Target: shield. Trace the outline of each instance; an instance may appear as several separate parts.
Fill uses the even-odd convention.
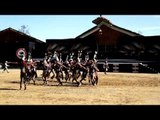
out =
[[[26,57],[27,56],[27,52],[26,52],[25,48],[20,48],[16,51],[16,55],[19,59],[23,59],[21,58],[25,56]]]

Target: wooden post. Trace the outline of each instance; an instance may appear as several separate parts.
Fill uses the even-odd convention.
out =
[[[133,63],[132,66],[132,72],[134,73],[138,73],[139,71],[139,67],[138,63]]]
[[[119,72],[119,64],[113,64],[113,72]]]

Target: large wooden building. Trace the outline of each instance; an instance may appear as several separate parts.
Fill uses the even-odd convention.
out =
[[[136,72],[139,71],[145,71],[141,69],[144,68],[148,70],[152,67],[156,72],[160,70],[160,36],[144,36],[140,34],[126,29],[118,26],[114,24],[111,21],[101,16],[92,21],[95,25],[94,27],[86,31],[74,38],[68,39],[46,39],[46,43],[29,35],[26,34],[11,28],[8,28],[4,30],[0,31],[0,56],[1,54],[0,62],[9,61],[17,61],[16,50],[19,48],[26,48],[27,52],[31,52],[33,58],[43,58],[46,51],[52,53],[55,51],[62,53],[62,59],[65,60],[66,56],[72,53],[78,53],[78,51],[82,51],[82,55],[90,54],[91,59],[95,51],[98,51],[97,57],[100,68],[107,57],[109,62],[110,67],[109,71],[133,71],[133,68]],[[131,67],[124,67],[124,64],[129,66]],[[150,72],[154,72],[151,69]],[[147,65],[147,67],[144,66]]]
[[[118,49],[119,41],[123,40],[127,40],[126,41],[138,36],[143,36],[139,34],[125,29],[117,26],[113,24],[108,20],[107,19],[102,17],[98,17],[97,19],[93,20],[93,23],[97,25],[96,26],[86,31],[80,35],[73,39],[65,39],[61,40],[51,39],[47,39],[46,42],[48,49],[49,50],[53,51],[56,50],[56,47],[51,47],[53,46],[62,47],[64,48],[65,46],[65,51],[72,52],[80,50],[83,50],[85,54],[87,52],[89,52],[90,53],[96,51],[98,52],[98,59],[105,59],[106,57],[111,58],[117,58],[121,57],[119,54]],[[64,52],[63,48],[60,52]]]
[[[55,50],[62,53],[63,54],[67,54],[73,52],[77,53],[77,51],[82,50],[84,54],[88,53],[92,53],[93,55],[94,51],[95,51],[99,52],[97,56],[98,60],[103,62],[107,57],[108,59],[110,64],[112,65],[111,68],[115,68],[114,67],[114,63],[118,64],[119,68],[119,63],[122,64],[129,64],[132,66],[132,63],[136,63],[139,67],[141,62],[149,64],[153,61],[152,67],[156,68],[156,69],[160,70],[158,66],[160,65],[159,63],[160,55],[160,36],[144,36],[138,33],[120,27],[114,24],[110,21],[102,16],[99,17],[92,21],[95,25],[96,26],[92,28],[79,35],[75,38],[69,39],[46,39],[47,50],[51,52],[55,51]],[[131,70],[132,72],[132,67],[131,68],[130,72]],[[117,66],[115,66],[116,69],[117,67]],[[150,61],[150,63],[147,62]]]
[[[42,41],[37,39],[22,32],[16,30],[12,28],[7,28],[7,29],[0,31],[0,53],[1,57],[0,58],[0,62],[3,62],[7,60],[7,61],[16,62],[18,59],[16,55],[16,51],[20,48],[25,48],[28,54],[29,52],[31,53],[33,58],[39,58],[43,57],[46,49],[45,44],[46,43]]]

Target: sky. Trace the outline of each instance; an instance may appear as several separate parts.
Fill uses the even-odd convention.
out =
[[[35,38],[39,39],[45,42],[47,38],[48,39],[63,39],[74,38],[91,28],[97,25],[91,22],[98,17],[100,16],[98,15],[0,15],[0,31],[10,27],[17,30],[21,29],[22,24],[23,25],[27,26],[27,28],[31,36]],[[153,36],[160,35],[160,15],[102,15],[102,17],[104,17],[111,21],[113,24],[131,31],[139,33],[145,36]]]

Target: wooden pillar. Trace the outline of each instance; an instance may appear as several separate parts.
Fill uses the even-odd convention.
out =
[[[134,73],[138,73],[139,71],[139,64],[137,63],[133,63],[132,66],[132,72]]]
[[[113,64],[113,72],[119,72],[119,64]]]
[[[97,45],[97,51],[99,54],[99,49],[98,42],[96,43]]]

